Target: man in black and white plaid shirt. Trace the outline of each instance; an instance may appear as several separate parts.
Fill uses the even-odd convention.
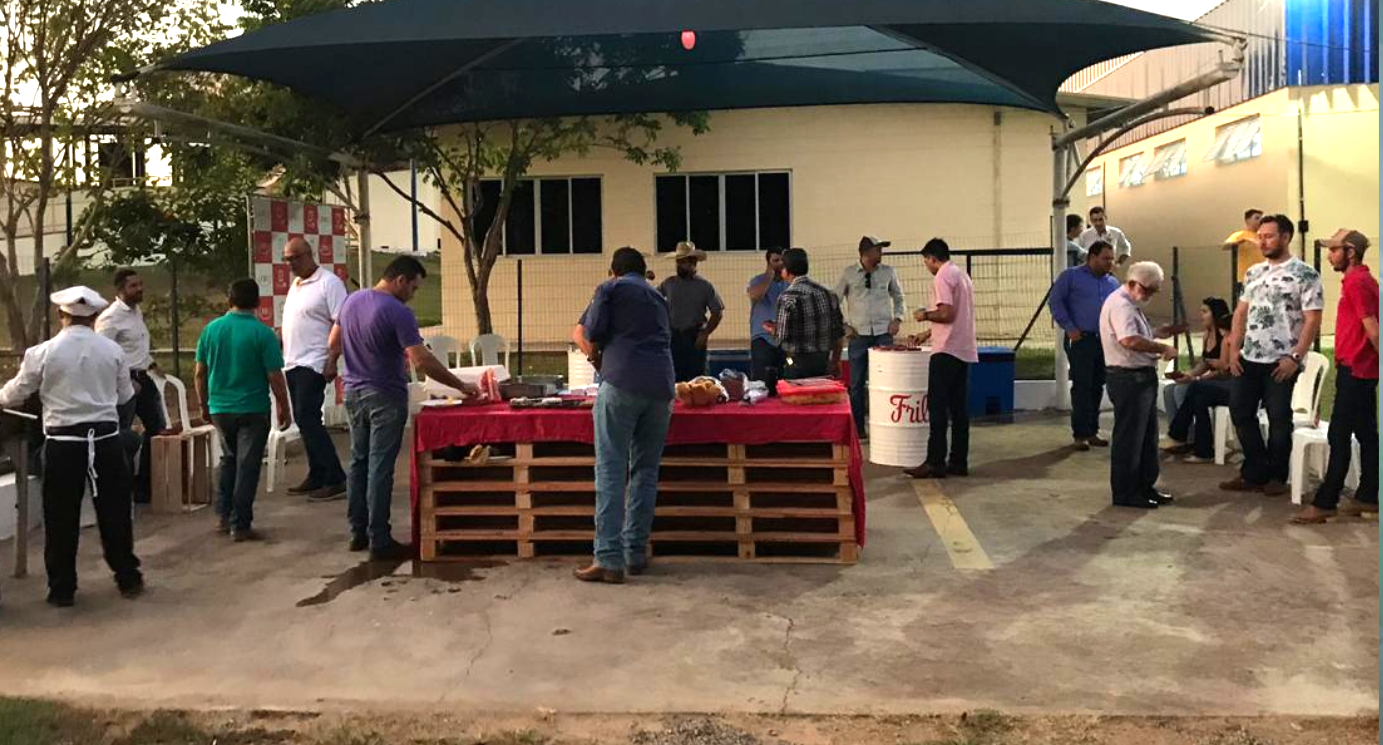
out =
[[[799,379],[838,374],[842,340],[845,334],[838,298],[831,290],[813,281],[807,276],[809,268],[808,255],[804,249],[792,248],[783,253],[784,277],[790,283],[778,300],[775,320],[764,324],[788,359],[783,379]]]

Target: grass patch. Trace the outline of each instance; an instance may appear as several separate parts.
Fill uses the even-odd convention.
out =
[[[1004,741],[1001,737],[1013,728],[1013,723],[1010,718],[997,711],[983,709],[962,714],[957,727],[958,731],[955,735],[943,740],[934,740],[923,743],[915,743],[912,745],[1002,745]]]
[[[139,722],[129,734],[116,741],[116,745],[203,745],[214,740],[212,735],[189,722],[184,714],[176,712],[156,711],[147,718]]]
[[[0,745],[88,745],[101,742],[105,735],[105,728],[95,720],[91,713],[58,703],[22,698],[0,698]]]

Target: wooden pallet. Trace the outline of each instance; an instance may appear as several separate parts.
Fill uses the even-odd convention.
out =
[[[718,444],[668,447],[663,456],[650,552],[662,559],[853,563],[857,559],[848,448],[830,443],[781,443],[762,446]],[[593,446],[576,443],[520,443],[491,447],[496,456],[481,464],[448,459],[431,454],[419,458],[421,554],[424,561],[479,558],[524,558],[589,555],[592,547],[595,498]]]

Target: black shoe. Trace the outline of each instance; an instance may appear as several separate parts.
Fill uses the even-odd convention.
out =
[[[948,465],[946,468],[947,475],[962,477],[966,477],[970,474],[967,466],[953,465]]]
[[[403,560],[412,559],[414,555],[413,546],[396,542],[392,542],[382,547],[370,549],[370,559],[373,561],[382,561]]]
[[[320,484],[308,478],[296,486],[290,488],[286,491],[291,495],[299,495],[313,492],[321,488]]]
[[[263,541],[263,535],[252,529],[247,528],[242,530],[232,529],[230,534],[232,542],[242,542]]]
[[[347,495],[346,483],[344,481],[334,485],[328,485],[311,491],[306,495],[309,502],[324,502],[345,499]]]
[[[1172,503],[1176,500],[1171,494],[1153,489],[1147,492],[1146,497],[1160,505],[1167,505]]]
[[[369,541],[367,536],[363,535],[355,535],[351,537],[349,544],[349,551],[354,552],[358,552],[363,551],[369,548]]]
[[[220,534],[227,535],[231,533],[231,521],[225,517],[219,517],[216,532]]]
[[[144,593],[145,585],[142,575],[138,575],[131,579],[123,581],[117,581],[118,590],[121,596],[127,599],[135,599]]]
[[[75,598],[73,594],[60,594],[49,591],[46,602],[50,605],[60,608],[69,608],[74,606],[75,602]]]
[[[638,576],[644,574],[647,570],[649,566],[645,563],[628,563],[624,572],[628,575],[633,576]]]
[[[1113,502],[1114,506],[1135,508],[1142,509],[1157,509],[1159,505],[1157,501],[1150,498],[1142,498],[1138,499],[1121,501],[1117,500]]]
[[[945,478],[947,473],[945,468],[923,463],[917,467],[909,469],[905,469],[903,473],[908,476],[915,479],[938,479]]]

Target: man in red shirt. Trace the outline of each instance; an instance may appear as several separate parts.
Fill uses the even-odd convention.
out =
[[[1379,439],[1377,425],[1377,390],[1379,371],[1379,295],[1378,282],[1362,260],[1370,242],[1360,231],[1341,229],[1321,244],[1329,249],[1329,261],[1335,271],[1343,273],[1342,290],[1337,312],[1335,353],[1337,370],[1336,395],[1329,428],[1329,465],[1313,502],[1292,518],[1296,523],[1323,523],[1338,513],[1355,516],[1378,510]],[[1361,458],[1361,478],[1353,499],[1340,504],[1340,495],[1351,462],[1351,438],[1358,440]]]

